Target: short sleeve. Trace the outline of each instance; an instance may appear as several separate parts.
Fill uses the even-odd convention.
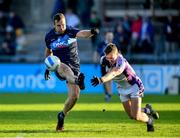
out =
[[[125,63],[126,65],[124,58],[122,57],[118,57],[116,64],[116,67],[119,69],[124,70],[125,68]]]
[[[75,38],[77,33],[80,31],[78,28],[70,27],[72,26],[67,26],[67,33],[73,38]]]

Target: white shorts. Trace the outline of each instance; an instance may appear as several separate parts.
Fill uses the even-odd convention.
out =
[[[118,89],[118,91],[120,98],[121,102],[125,102],[133,98],[142,98],[140,97],[144,96],[139,94],[141,90],[140,89],[137,84],[135,84],[131,86],[130,87],[125,89],[121,88]]]

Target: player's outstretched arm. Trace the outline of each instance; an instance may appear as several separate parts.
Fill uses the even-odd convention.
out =
[[[103,77],[99,78],[95,76],[93,76],[92,80],[91,78],[91,83],[94,87],[101,83],[107,82],[111,80],[118,75],[120,75],[121,74],[123,70],[122,70],[118,68],[114,67],[112,70],[105,75]]]
[[[99,33],[99,29],[95,28],[94,28],[90,30],[80,30],[76,35],[76,37],[81,38],[88,38],[94,35],[97,35]]]
[[[112,70],[102,77],[101,76],[102,82],[107,82],[111,80],[118,75],[119,75],[123,72],[123,68],[120,68],[114,67]]]

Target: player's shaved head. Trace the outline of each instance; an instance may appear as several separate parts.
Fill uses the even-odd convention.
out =
[[[65,18],[64,14],[60,13],[58,13],[53,16],[54,25],[57,21],[58,22],[63,19],[65,20]]]
[[[111,43],[110,43],[105,47],[104,52],[106,55],[107,55],[112,52],[114,53],[118,53],[118,50],[115,44]]]

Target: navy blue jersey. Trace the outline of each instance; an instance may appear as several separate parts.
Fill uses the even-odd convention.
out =
[[[79,62],[80,62],[78,54],[77,42],[76,35],[79,31],[80,30],[72,27],[66,26],[66,29],[64,33],[62,34],[57,33],[54,29],[52,29],[46,34],[45,39],[46,44],[47,48],[52,50],[53,54],[54,55],[60,58],[61,62],[62,62],[68,65],[71,69],[76,68],[79,70]]]

